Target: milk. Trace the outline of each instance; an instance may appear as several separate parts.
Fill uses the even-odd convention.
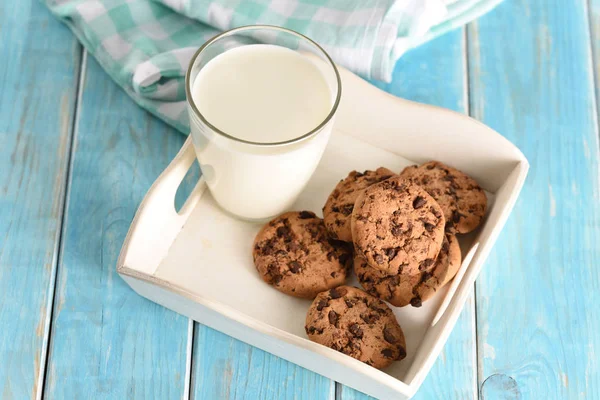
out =
[[[335,97],[330,88],[331,82],[324,74],[325,63],[284,47],[257,44],[234,48],[216,56],[200,69],[193,82],[189,82],[193,101],[198,110],[210,124],[234,139],[221,135],[210,128],[190,109],[191,133],[202,171],[212,195],[221,207],[233,214],[248,219],[265,219],[288,210],[311,176],[319,161],[330,135],[332,122],[328,123],[319,133],[297,143],[272,145],[298,138],[317,128],[330,114]],[[238,140],[255,143],[249,145]]]

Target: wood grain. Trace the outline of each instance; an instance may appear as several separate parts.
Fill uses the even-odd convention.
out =
[[[0,398],[5,400],[35,398],[42,394],[38,383],[42,377],[46,354],[45,349],[49,324],[49,305],[52,295],[70,145],[81,49],[66,28],[52,18],[40,4],[24,2],[3,2],[0,8]]]
[[[115,268],[117,257],[135,211],[146,191],[176,153],[183,142],[182,136],[138,107],[101,69],[90,56],[85,67],[77,119],[60,260],[58,267],[45,395],[49,399],[123,399],[127,398],[170,399],[182,398],[185,391],[186,348],[188,333],[188,319],[148,301],[133,292],[117,274]]]
[[[476,117],[501,133],[521,149],[531,164],[530,173],[520,198],[477,283],[477,318],[481,397],[485,399],[515,398],[530,399],[600,399],[600,372],[599,368],[600,328],[600,187],[597,120],[591,66],[590,42],[586,1],[538,0],[507,1],[471,26],[469,37],[471,109]]]
[[[395,69],[392,84],[373,83],[391,93],[407,99],[440,106],[467,113],[466,82],[466,68],[464,34],[463,30],[457,30],[407,54],[401,59]],[[468,300],[460,317],[441,354],[414,399],[477,399],[476,382],[475,327],[474,303],[472,295]],[[369,397],[347,387],[342,387],[340,391],[342,400],[355,399],[365,399]]]

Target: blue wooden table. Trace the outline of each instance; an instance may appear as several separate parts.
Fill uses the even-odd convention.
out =
[[[135,210],[146,191],[181,146],[184,137],[137,107],[37,0],[4,1],[0,5],[0,400],[36,398],[61,399],[366,399],[362,394],[177,315],[136,295],[115,273],[116,258]],[[600,92],[600,0],[506,0],[504,4],[478,21],[407,54],[397,65],[392,84],[375,84],[395,95],[468,113],[506,136],[522,150],[531,163],[530,173],[518,203],[481,274],[451,336],[416,399],[600,399],[600,184],[597,98]]]

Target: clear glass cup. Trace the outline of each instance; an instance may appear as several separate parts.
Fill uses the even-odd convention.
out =
[[[284,28],[269,26],[248,26],[230,30],[215,37],[203,45],[192,58],[186,76],[186,92],[191,135],[203,175],[211,194],[221,208],[239,218],[250,220],[265,220],[288,210],[306,185],[319,162],[330,136],[335,115],[341,96],[341,82],[339,74],[332,60],[320,46],[305,36]],[[195,80],[201,70],[215,57],[234,48],[251,45],[256,43],[280,46],[296,51],[308,58],[317,66],[328,85],[331,96],[331,108],[324,119],[310,130],[294,138],[277,142],[262,143],[244,140],[229,134],[212,125],[199,110],[201,106],[195,104],[192,94]],[[230,118],[236,118],[233,112]]]

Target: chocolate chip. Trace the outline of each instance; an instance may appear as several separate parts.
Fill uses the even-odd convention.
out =
[[[370,313],[371,314],[361,314],[361,320],[362,318],[364,322],[368,324],[372,324],[376,322],[380,317],[378,314],[374,314]]]
[[[261,250],[261,253],[264,255],[271,255],[273,254],[275,250],[274,248],[275,244],[275,240],[273,239],[268,239],[264,244]]]
[[[396,226],[394,226],[391,230],[392,235],[395,236],[400,236],[402,233],[402,229],[400,225]]]
[[[452,213],[452,222],[455,224],[459,222],[462,215],[456,210],[455,209]]]
[[[324,310],[322,309],[328,306],[328,300],[326,299],[321,299],[318,303],[316,308],[318,312]]]
[[[299,214],[299,218],[302,219],[308,219],[315,218],[316,216],[313,212],[307,211],[301,211]]]
[[[431,273],[427,272],[423,272],[421,278],[421,282],[425,282],[430,279],[433,275]]]
[[[276,256],[283,257],[287,256],[288,253],[286,251],[282,250],[278,250],[275,254]]]
[[[454,181],[455,177],[452,175],[447,175],[443,177],[442,180],[451,182]]]
[[[349,330],[354,336],[358,338],[362,338],[363,336],[363,332],[359,325],[355,323],[355,324],[350,325]]]
[[[386,310],[382,308],[376,307],[378,306],[374,303],[370,303],[372,304],[368,304],[368,307],[374,311],[382,315],[385,314],[386,314]]]
[[[293,261],[288,264],[289,268],[289,269],[292,273],[296,273],[300,272],[301,268],[301,264],[300,263],[296,261]]]
[[[310,225],[306,227],[311,236],[311,238],[315,239],[317,241],[321,241],[325,238],[318,236],[320,236],[324,233],[321,230],[319,225]]]
[[[423,270],[429,267],[434,264],[434,260],[429,258],[430,259],[426,259],[420,264],[419,269],[422,270]]]
[[[354,304],[350,299],[345,299],[345,303],[348,308],[353,308]]]
[[[398,250],[394,248],[389,248],[385,250],[389,261],[393,260],[394,258],[397,254]]]
[[[355,172],[355,177],[358,177],[356,178],[364,176],[367,172],[367,171],[362,172],[364,173],[359,172]]]
[[[394,190],[398,192],[405,190],[406,186],[405,185],[400,183],[396,180],[385,180],[383,186],[385,188],[389,188]]]
[[[418,209],[422,207],[426,204],[426,199],[421,196],[417,196],[413,202],[413,207],[414,209]]]
[[[378,264],[382,264],[384,263],[384,259],[382,255],[380,254],[376,254],[374,257],[375,262]]]
[[[335,299],[339,298],[343,296],[347,293],[347,289],[343,288],[334,288],[329,291],[329,297],[330,295],[331,299]]]
[[[278,237],[286,237],[290,235],[290,229],[286,226],[282,226],[277,228],[276,233]]]
[[[393,358],[393,351],[390,349],[388,348],[381,350],[381,354],[386,358]]]
[[[409,266],[409,264],[407,263],[401,263],[398,268],[397,274],[399,275],[402,274],[404,268]]]
[[[274,284],[278,284],[283,278],[284,277],[280,274],[275,274],[277,275],[272,275],[272,280],[270,281]]]
[[[354,206],[354,204],[347,204],[343,206],[342,206],[341,210],[340,210],[343,215],[347,216],[351,214],[353,210]]]
[[[394,336],[389,328],[385,327],[383,331],[383,333],[385,341],[391,344],[397,343],[396,342],[397,340],[395,336]]]
[[[441,251],[445,253],[448,252],[449,248],[449,242],[446,240],[445,239],[442,245]]]
[[[339,213],[340,211],[339,207],[335,206],[332,206],[332,212]]]
[[[331,310],[330,310],[328,314],[329,323],[335,326],[337,324],[338,320],[338,315],[335,311]]]
[[[434,169],[434,165],[432,164],[429,165],[428,164],[426,168],[429,170],[430,170]]]
[[[398,346],[399,354],[397,359],[400,360],[404,359],[406,356],[406,351],[404,347],[400,346]]]
[[[349,352],[345,354],[347,354],[351,355],[355,352],[360,350],[360,343],[356,341],[350,340],[348,343],[348,348]]]
[[[411,299],[410,304],[414,307],[420,307],[422,306],[422,302],[420,298],[418,297],[413,297],[415,298]]]
[[[278,284],[283,278],[283,276],[280,272],[276,264],[270,264],[267,269],[267,274],[270,275],[270,282],[274,284]]]
[[[432,232],[435,227],[435,225],[427,222],[424,222],[424,227],[427,231]]]
[[[305,327],[307,334],[313,334],[318,333],[316,334],[321,334],[323,333],[323,329],[320,329],[313,326],[309,327]]]

